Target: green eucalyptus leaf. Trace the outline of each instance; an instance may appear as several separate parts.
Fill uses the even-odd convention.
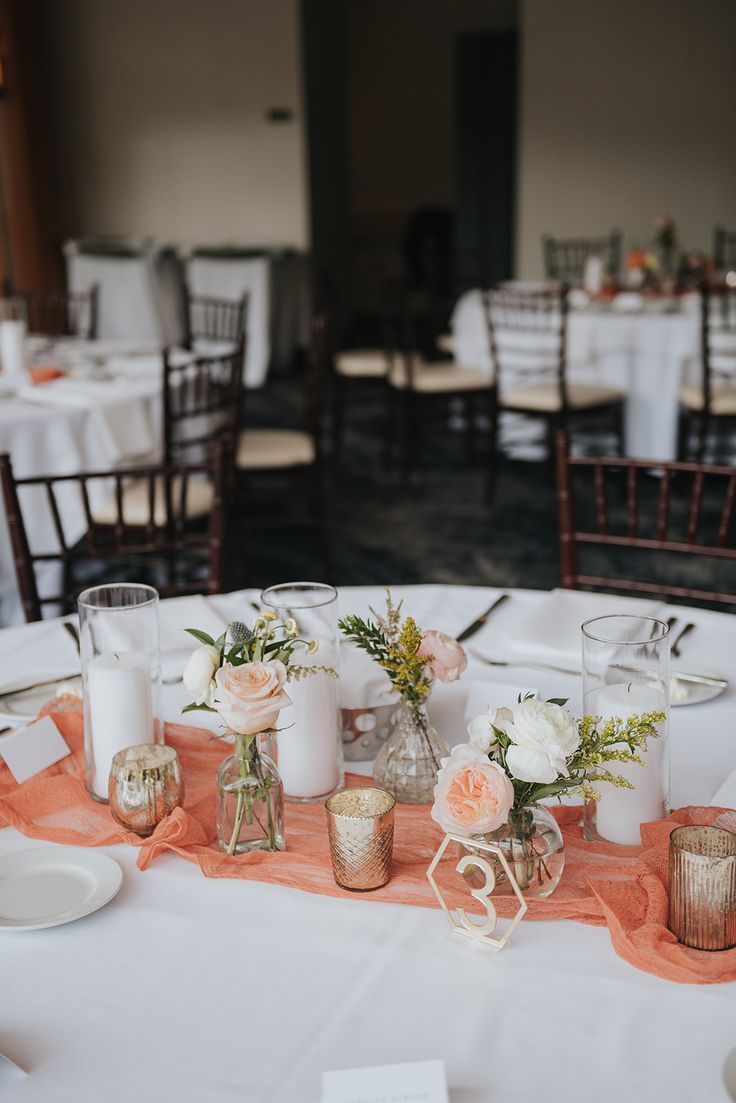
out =
[[[184,630],[191,635],[201,643],[207,645],[215,645],[215,642],[210,635],[197,629],[189,628]]]

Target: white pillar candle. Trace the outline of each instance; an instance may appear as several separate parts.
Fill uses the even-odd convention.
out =
[[[596,803],[596,828],[599,835],[608,841],[628,845],[640,845],[640,824],[662,818],[665,814],[666,782],[665,734],[660,731],[659,737],[648,739],[647,748],[639,752],[645,764],[612,762],[606,765],[612,773],[622,775],[635,786],[634,790],[615,788],[611,784],[603,783],[597,787],[602,796]],[[665,708],[665,700],[662,694],[646,686],[621,683],[604,687],[591,695],[586,704],[586,713],[601,716],[603,722],[612,717],[619,717],[625,723],[630,716]]]
[[[25,346],[26,324],[24,320],[5,320],[0,322],[0,364],[5,375],[9,377],[22,377],[25,371]]]
[[[108,781],[113,757],[119,751],[134,745],[155,742],[149,660],[145,655],[131,650],[99,654],[86,665],[86,692],[94,768],[91,791],[103,800],[108,798]]]
[[[287,796],[304,799],[315,798],[329,794],[336,788],[339,778],[337,755],[339,728],[337,680],[322,671],[287,682],[286,690],[293,703],[281,711],[278,722],[278,768]]]
[[[602,289],[604,272],[602,259],[595,255],[591,255],[585,261],[583,282],[585,291],[593,295],[599,294]]]

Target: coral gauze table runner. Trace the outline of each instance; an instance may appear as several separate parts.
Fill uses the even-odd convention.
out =
[[[166,725],[166,740],[180,755],[186,788],[185,801],[146,841],[124,830],[113,819],[107,806],[91,800],[84,785],[83,720],[80,703],[70,698],[46,706],[72,751],[70,756],[19,786],[4,763],[0,767],[0,826],[12,826],[27,836],[64,844],[94,846],[126,843],[139,847],[138,866],[145,871],[163,851],[173,851],[197,865],[207,877],[239,877],[346,899],[354,895],[336,886],[331,869],[323,804],[286,804],[287,850],[279,854],[261,852],[230,858],[216,848],[214,781],[219,762],[231,751],[207,731],[181,725]],[[664,978],[687,983],[710,983],[736,980],[736,949],[713,954],[681,946],[667,928],[668,835],[675,826],[685,823],[711,823],[722,810],[717,808],[683,808],[664,820],[642,826],[642,848],[585,842],[579,825],[580,809],[569,807],[553,809],[565,836],[566,864],[561,884],[548,900],[530,900],[527,919],[568,919],[608,926],[615,951],[634,966]],[[443,836],[424,806],[396,806],[393,877],[385,888],[361,895],[365,899],[429,907],[438,906],[425,872]],[[456,855],[450,846],[437,874],[450,906],[468,906],[467,894],[452,887]],[[502,917],[512,914],[516,901],[494,896],[494,904]],[[348,777],[348,783],[365,783],[365,778]]]

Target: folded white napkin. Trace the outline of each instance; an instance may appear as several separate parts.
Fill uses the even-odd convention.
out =
[[[465,719],[469,720],[487,711],[493,711],[499,708],[513,709],[521,699],[531,693],[536,694],[537,690],[534,686],[475,680],[469,683],[465,712]]]
[[[130,384],[124,381],[74,380],[66,378],[41,385],[24,387],[18,392],[23,399],[42,404],[88,409],[93,415],[102,445],[111,464],[147,455],[154,451],[156,444],[143,396],[130,394]]]
[[[185,631],[190,627],[205,632],[215,639],[225,630],[227,624],[202,594],[169,599],[162,601],[159,607],[160,643],[162,652],[191,652],[197,645],[197,641]]]
[[[710,806],[736,809],[736,768],[724,782],[709,802]]]
[[[404,588],[400,586],[391,587],[392,597],[396,605],[403,599],[401,617],[412,616],[421,630],[436,629],[455,637],[487,610],[490,606],[504,591],[485,587],[457,586],[448,591],[448,587],[438,584],[428,584]],[[345,616],[348,612],[373,619],[369,605],[382,615],[385,610],[385,598],[381,592],[374,590],[369,598],[363,593],[346,588],[339,591],[339,616]]]
[[[50,623],[30,633],[26,639],[10,629],[12,645],[0,648],[0,655],[2,674],[0,678],[0,692],[9,693],[35,683],[65,678],[80,672],[80,658],[74,641],[60,623]]]
[[[513,630],[505,634],[502,642],[504,654],[508,652],[527,658],[536,658],[561,665],[581,662],[582,640],[581,626],[584,622],[596,617],[621,613],[643,616],[657,616],[663,605],[655,600],[637,599],[609,595],[557,589],[517,621]]]
[[[396,693],[392,691],[391,683],[385,671],[353,644],[346,642],[341,649],[340,658],[340,703],[342,708],[356,709],[373,707],[395,703],[398,699]]]

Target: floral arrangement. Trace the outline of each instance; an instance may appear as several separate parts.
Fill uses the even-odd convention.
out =
[[[272,776],[265,770],[257,736],[276,731],[280,711],[292,703],[285,688],[286,682],[326,668],[291,664],[294,652],[300,647],[313,654],[317,649],[317,642],[300,639],[296,622],[292,618],[280,624],[276,612],[268,611],[255,618],[252,629],[236,621],[217,639],[197,629],[186,629],[201,644],[191,655],[183,674],[184,686],[195,700],[181,711],[204,710],[217,713],[225,726],[220,738],[236,743],[241,779],[256,778],[257,786],[243,786],[238,793],[234,827],[227,849],[228,854],[234,854],[243,818],[251,824],[256,800],[265,802],[267,824],[263,828],[271,849],[276,849],[276,830],[269,790],[274,784]]]
[[[641,752],[666,718],[662,712],[649,712],[623,719],[586,716],[576,722],[561,699],[541,700],[529,694],[512,710],[505,708],[485,712],[471,720],[468,726],[469,743],[454,747],[449,757],[442,760],[431,816],[446,832],[471,837],[484,836],[502,829],[512,838],[517,878],[521,887],[527,887],[532,876],[544,877],[544,864],[535,848],[532,808],[540,801],[572,792],[587,800],[600,798],[595,786],[604,782],[619,788],[635,788],[629,780],[615,772],[615,763],[642,762]]]
[[[386,614],[381,616],[371,607],[370,612],[374,620],[368,620],[356,615],[348,615],[337,623],[346,637],[364,651],[385,670],[394,688],[417,724],[426,732],[424,709],[435,679],[445,683],[456,682],[467,666],[467,657],[463,648],[454,638],[439,630],[421,630],[411,616],[401,619],[402,602],[395,606],[389,588],[386,588]]]

